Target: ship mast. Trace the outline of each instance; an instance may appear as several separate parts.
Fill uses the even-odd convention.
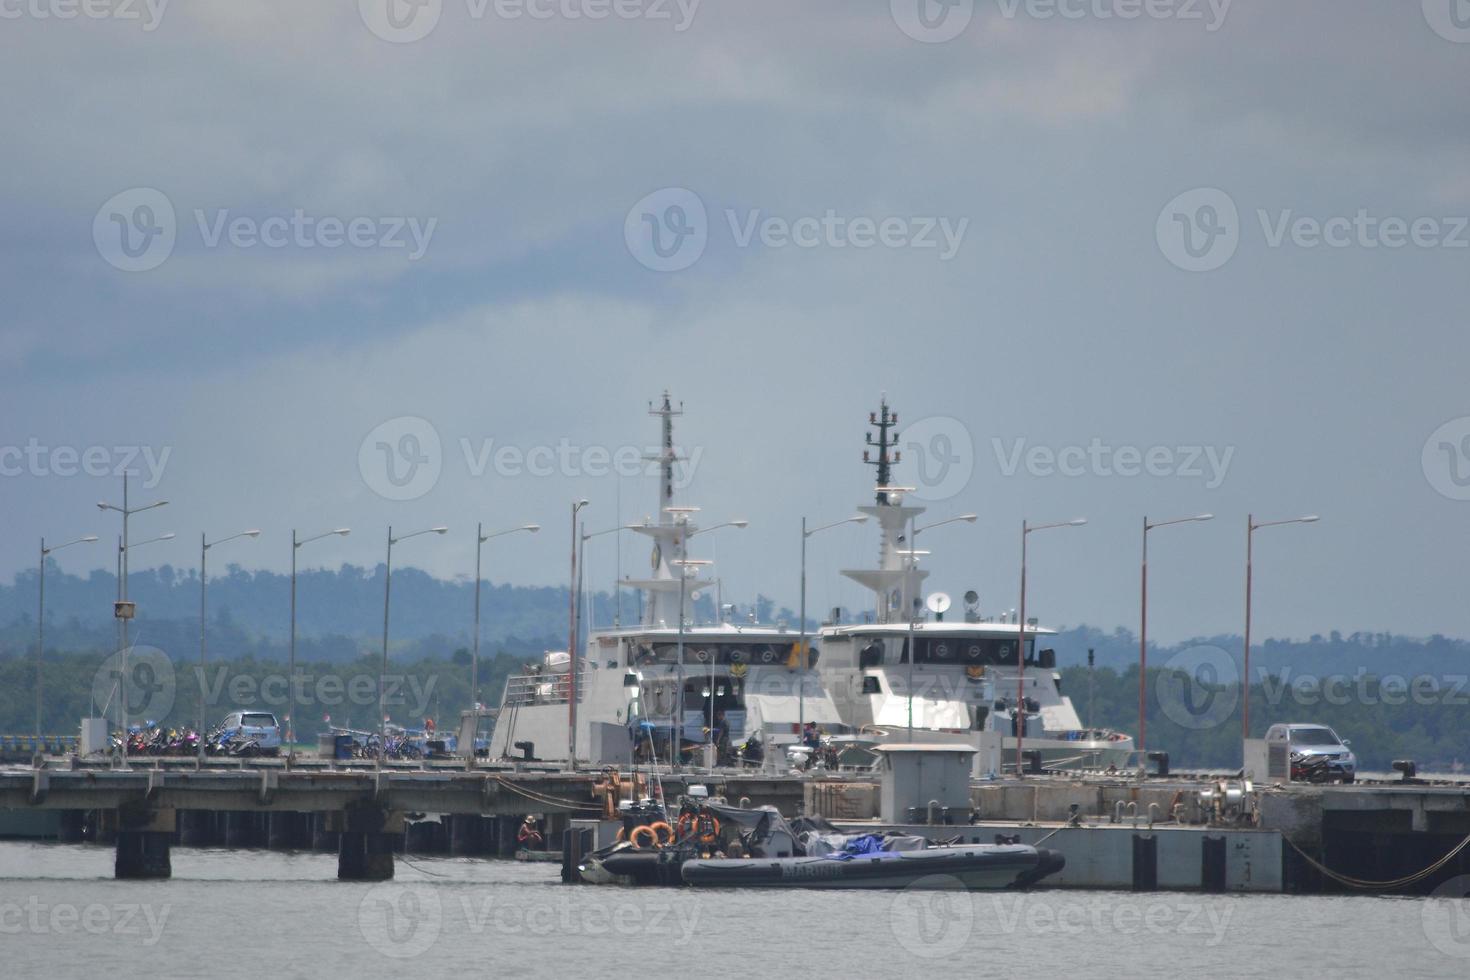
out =
[[[660,419],[660,447],[658,452],[644,458],[659,465],[659,510],[657,520],[632,529],[653,539],[650,577],[642,579],[628,579],[623,584],[646,591],[649,597],[644,604],[643,626],[648,627],[678,627],[679,623],[690,619],[692,588],[686,584],[682,611],[680,607],[680,577],[687,574],[687,566],[675,563],[682,561],[687,538],[698,529],[693,520],[698,511],[698,507],[682,507],[674,505],[675,465],[683,459],[675,448],[672,421],[683,414],[682,402],[676,407],[666,389],[657,407],[651,401],[648,414]]]
[[[866,436],[867,449],[863,453],[863,462],[876,468],[875,505],[858,508],[860,512],[877,519],[880,535],[879,561],[876,569],[844,570],[843,574],[873,591],[876,597],[876,619],[880,624],[906,619],[927,573],[916,568],[917,557],[905,554],[906,535],[914,518],[925,511],[925,507],[904,505],[904,495],[910,488],[894,486],[891,481],[893,465],[902,461],[897,432],[898,416],[890,410],[885,397],[880,400],[880,410],[869,415],[868,425],[877,431],[876,440],[871,430]]]

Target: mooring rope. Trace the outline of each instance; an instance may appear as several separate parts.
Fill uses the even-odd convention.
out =
[[[1283,835],[1283,839],[1310,865],[1326,876],[1347,886],[1362,889],[1379,889],[1388,890],[1400,888],[1413,884],[1433,874],[1445,866],[1470,844],[1469,835],[1443,857],[1423,870],[1401,878],[1388,881],[1372,881],[1355,878],[1335,872],[1313,858],[1287,836]]]
[[[571,799],[559,798],[544,794],[540,794],[512,784],[508,782],[502,777],[491,776],[497,783],[507,789],[534,801],[553,806],[579,810],[595,810],[599,811],[603,808],[595,803],[582,803]]]

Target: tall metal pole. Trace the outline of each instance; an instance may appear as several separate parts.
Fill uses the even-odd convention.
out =
[[[909,558],[903,590],[909,620],[906,681],[907,691],[907,741],[913,742],[914,738],[913,712],[914,690],[913,680],[916,651],[915,621],[916,615],[912,585],[917,557],[915,518],[911,514],[909,536]]]
[[[289,749],[287,759],[289,765],[294,756],[294,722],[296,706],[296,653],[297,553],[299,542],[297,530],[292,528],[292,539],[290,587],[290,615],[288,663],[288,709],[287,713]]]
[[[687,554],[687,529],[680,537],[680,558],[678,565],[680,572],[680,597],[678,611],[678,626],[676,650],[676,673],[677,687],[673,701],[672,758],[672,765],[675,772],[679,771],[683,738],[685,674],[684,670],[685,648],[685,611],[687,572],[685,561]]]
[[[382,645],[378,706],[378,724],[379,742],[377,756],[377,768],[381,769],[386,753],[386,734],[385,695],[388,658],[389,614],[391,595],[391,554],[393,543],[392,528],[390,524],[387,531],[387,542],[385,562],[385,590]]]
[[[577,562],[578,513],[580,501],[571,506],[571,522],[569,598],[568,685],[568,754],[567,765],[569,771],[576,771],[576,758],[577,690],[576,679],[577,657]]]
[[[40,756],[40,741],[42,732],[43,681],[45,564],[48,553],[43,535],[40,544],[38,610],[38,643],[36,663],[36,705],[35,734],[36,741],[35,750],[36,755]]]
[[[120,660],[121,670],[118,688],[120,720],[124,749],[124,763],[126,763],[127,729],[127,688],[129,649],[129,620],[125,616],[121,622],[122,639]],[[123,507],[122,511],[123,531],[121,547],[121,568],[119,585],[121,596],[121,601],[126,602],[128,597],[128,549],[129,537],[128,530],[130,513],[128,491],[128,474],[123,472]]]
[[[1141,573],[1140,653],[1139,659],[1138,712],[1139,752],[1146,752],[1146,680],[1147,658],[1146,648],[1147,626],[1148,562],[1148,537],[1149,525],[1147,515],[1143,519]]]
[[[803,735],[805,724],[804,712],[805,692],[805,677],[810,665],[810,659],[807,651],[806,628],[807,621],[806,604],[807,569],[807,518],[803,515],[801,523],[800,600],[800,630],[799,647],[801,651],[800,672],[798,676],[799,694],[799,725]]]
[[[198,761],[203,762],[205,749],[204,738],[205,699],[204,695],[205,675],[207,662],[206,643],[206,607],[207,553],[208,548],[206,532],[201,533],[200,586],[199,664],[199,687],[197,721],[198,726],[196,731],[199,736],[196,755]]]
[[[1245,587],[1246,598],[1245,607],[1242,694],[1243,705],[1242,726],[1242,740],[1250,738],[1250,644],[1252,593],[1252,564],[1253,532],[1255,528],[1252,515],[1248,515],[1246,578]]]
[[[478,692],[478,665],[480,641],[481,563],[482,548],[485,541],[482,521],[477,526],[476,537],[477,541],[476,548],[475,582],[474,595],[474,632],[472,644],[472,662],[470,691],[471,701],[471,710],[477,710],[479,705]],[[469,758],[474,759],[474,747],[472,743]],[[475,729],[478,731],[478,720]]]
[[[1016,757],[1017,779],[1024,778],[1023,748],[1026,720],[1024,689],[1026,608],[1026,549],[1029,530],[1027,522],[1023,520],[1022,536],[1020,598],[1018,628],[1018,695],[1014,714],[1016,733]]]

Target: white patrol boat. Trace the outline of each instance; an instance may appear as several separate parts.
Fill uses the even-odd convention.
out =
[[[906,489],[890,485],[897,419],[885,402],[869,420],[878,433],[867,440],[878,454],[864,453],[865,461],[877,467],[876,502],[859,510],[879,522],[880,548],[878,568],[843,572],[876,594],[876,610],[871,623],[822,626],[818,673],[850,729],[877,739],[901,737],[911,728],[923,732],[923,741],[950,739],[977,745],[976,774],[984,774],[1015,765],[1018,733],[1023,752],[1038,751],[1046,767],[1102,769],[1127,766],[1135,746],[1127,733],[1084,727],[1069,697],[1063,695],[1053,649],[1036,649],[1055,633],[1030,621],[1023,627],[1010,615],[991,620],[980,617],[976,593],[968,592],[962,621],[944,621],[950,598],[939,592],[920,602],[920,587],[928,573],[917,568],[920,553],[912,545],[916,519],[926,508],[905,502]]]
[[[674,505],[675,467],[680,461],[673,442],[673,419],[679,415],[666,391],[659,407],[649,409],[662,422],[658,518],[627,528],[653,539],[650,578],[622,580],[618,585],[643,591],[643,613],[640,625],[589,631],[584,657],[553,651],[528,672],[508,679],[489,749],[489,758],[567,762],[573,730],[576,762],[592,765],[645,764],[758,765],[767,757],[777,762],[784,747],[800,740],[799,718],[839,733],[847,729],[814,669],[803,669],[799,633],[782,627],[693,621],[694,600],[706,583],[697,577],[698,569],[711,563],[688,558],[688,540],[725,524],[700,529],[695,520],[699,508]]]

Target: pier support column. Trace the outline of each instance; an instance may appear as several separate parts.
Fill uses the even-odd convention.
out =
[[[373,881],[389,880],[394,877],[394,850],[405,829],[402,813],[388,813],[372,807],[355,807],[333,815],[340,834],[338,880]]]
[[[298,847],[298,814],[293,811],[273,811],[268,814],[267,844],[269,848],[275,850],[290,850]]]
[[[513,856],[517,847],[516,832],[521,822],[521,818],[505,815],[494,817],[494,836],[496,856],[508,858]]]
[[[176,815],[173,809],[149,810],[127,810],[113,811],[112,818],[116,823],[115,878],[124,880],[165,879],[171,877],[170,844],[176,828]]]
[[[449,822],[449,854],[456,856],[467,856],[483,853],[483,843],[485,818],[470,814],[455,814],[446,818]]]
[[[225,846],[231,848],[248,848],[257,846],[257,822],[255,813],[248,811],[228,811],[222,814],[224,827],[223,837]]]

